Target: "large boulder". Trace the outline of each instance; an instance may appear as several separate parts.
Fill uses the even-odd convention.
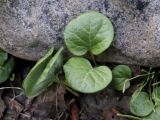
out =
[[[160,0],[8,0],[5,2],[0,4],[0,47],[12,54],[18,57],[25,59],[32,60],[36,60],[45,54],[46,50],[52,46],[58,48],[63,45],[63,31],[67,23],[74,18],[84,12],[90,10],[95,10],[99,11],[110,18],[115,28],[115,38],[111,48],[97,59],[103,61],[117,62],[127,64],[134,64],[150,66],[160,66],[160,4]]]

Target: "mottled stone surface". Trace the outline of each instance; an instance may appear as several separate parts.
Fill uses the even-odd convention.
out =
[[[110,18],[114,25],[116,33],[112,48],[109,49],[99,60],[103,61],[107,61],[124,63],[144,65],[151,66],[160,66],[160,14],[160,0],[7,0],[8,2],[0,5],[0,47],[4,49],[10,53],[18,57],[25,59],[31,60],[35,60],[42,56],[46,51],[49,47],[53,46],[57,48],[63,44],[63,31],[65,26],[70,20],[74,18],[78,15],[88,10],[97,10],[101,12]]]

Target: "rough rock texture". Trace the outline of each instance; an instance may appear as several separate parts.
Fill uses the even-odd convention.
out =
[[[57,48],[63,44],[63,31],[66,24],[72,19],[78,15],[88,10],[97,10],[101,12],[107,16],[111,19],[114,25],[116,33],[112,48],[111,48],[103,55],[98,59],[102,61],[107,61],[124,63],[144,65],[151,66],[160,66],[160,14],[160,0],[7,0],[7,3],[1,3],[0,10],[0,47],[12,54],[19,57],[30,60],[35,60],[42,56],[46,51],[49,47],[54,46]]]

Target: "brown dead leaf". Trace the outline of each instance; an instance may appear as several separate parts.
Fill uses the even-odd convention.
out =
[[[19,102],[14,99],[11,98],[7,96],[4,97],[6,98],[4,98],[7,105],[11,110],[15,110],[16,112],[21,113],[23,111],[24,107],[24,106],[19,103]]]
[[[31,109],[27,110],[32,114],[34,115],[32,117],[52,118],[54,118],[56,120],[65,120],[65,117],[67,108],[66,104],[64,100],[64,96],[65,90],[63,87],[54,85],[50,87],[49,86],[48,90],[39,96],[35,98],[35,100],[33,101]]]

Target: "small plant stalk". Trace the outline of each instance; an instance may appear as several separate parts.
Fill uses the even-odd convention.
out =
[[[65,89],[72,93],[74,95],[78,97],[79,95],[77,92],[68,87],[68,84],[63,80],[59,80],[58,76],[56,81],[55,79],[54,82],[61,85],[65,87]]]
[[[122,114],[121,113],[117,113],[117,116],[121,117],[128,118],[136,120],[141,120],[143,119],[135,116]]]
[[[126,83],[137,78],[146,76],[154,74],[154,72],[150,73],[144,74],[141,75],[138,75],[132,78],[128,79],[125,80],[123,87],[123,94],[125,91]]]
[[[96,66],[97,64],[95,58],[95,56],[91,53],[90,52],[91,59]]]
[[[160,84],[160,82],[155,82],[157,83],[153,83],[152,86],[155,86]]]

